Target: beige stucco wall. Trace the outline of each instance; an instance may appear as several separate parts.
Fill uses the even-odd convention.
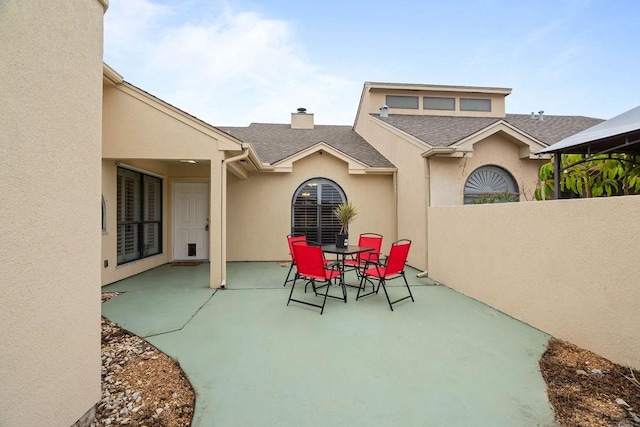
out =
[[[640,299],[638,251],[638,237],[640,233],[640,196],[622,197],[429,208],[429,277],[502,311],[552,335],[593,351],[617,363],[640,368],[640,341],[637,336],[637,327],[640,323]]]
[[[2,272],[0,312],[0,426],[69,426],[85,414],[100,398],[100,165],[103,16],[106,6],[97,0],[37,1],[8,0],[0,2],[0,112],[0,236],[0,268]]]
[[[173,191],[175,182],[210,182],[209,164],[176,164],[164,161],[127,159],[120,162],[125,167],[129,166],[148,173],[163,177],[163,211],[162,244],[163,250],[161,254],[117,266],[117,195],[116,191],[117,181],[117,161],[105,158],[102,162],[102,194],[105,200],[106,214],[106,232],[103,232],[102,241],[102,285],[106,285],[142,272],[174,260],[173,249],[173,224],[174,216]],[[104,268],[104,261],[108,262],[108,266]]]
[[[473,152],[463,158],[433,157],[429,158],[431,206],[463,205],[465,183],[473,171],[482,166],[491,165],[499,166],[507,170],[514,178],[520,192],[521,201],[532,200],[538,177],[538,171],[540,167],[546,160],[519,159],[519,147],[501,135],[497,133],[473,145]]]
[[[220,228],[222,219],[220,207],[222,194],[221,181],[221,164],[225,157],[225,149],[230,147],[240,150],[240,144],[229,140],[221,140],[211,128],[190,118],[170,107],[146,96],[127,84],[117,87],[107,81],[104,85],[103,142],[103,192],[108,208],[108,232],[102,238],[102,260],[109,260],[109,267],[102,269],[102,285],[108,284],[173,260],[173,183],[178,182],[210,182],[210,214],[211,232],[209,236],[209,258],[211,262],[210,286],[215,287],[221,285],[223,274],[221,267],[221,232],[214,232]],[[149,258],[117,266],[116,245],[116,165],[117,161],[163,177],[163,253]],[[180,159],[193,159],[201,162],[196,165],[180,164]]]
[[[440,91],[418,92],[411,90],[371,89],[369,92],[369,101],[366,109],[367,114],[379,114],[381,105],[386,105],[386,95],[401,96],[418,96],[418,109],[403,109],[389,108],[389,114],[415,115],[450,116],[479,117],[505,117],[505,98],[503,94],[486,94],[462,93],[450,91]],[[455,110],[425,110],[423,107],[423,100],[424,96],[435,97],[455,98]],[[460,98],[483,99],[490,99],[492,112],[470,111],[460,111]]]
[[[409,143],[400,135],[376,123],[374,119],[366,117],[359,119],[356,131],[396,166],[398,170],[396,179],[397,191],[397,233],[398,239],[405,238],[412,240],[412,245],[407,262],[415,268],[423,270],[427,268],[427,242],[426,238],[427,228],[427,220],[426,209],[429,196],[427,182],[426,160],[420,156],[426,148]]]
[[[227,251],[228,261],[252,261],[285,260],[290,258],[285,236],[291,232],[291,204],[294,193],[301,184],[309,179],[319,177],[330,179],[337,183],[344,191],[348,200],[354,203],[358,209],[359,213],[349,230],[350,238],[356,242],[359,234],[365,232],[376,232],[384,236],[383,252],[388,250],[390,243],[396,239],[393,176],[389,175],[349,175],[347,163],[325,152],[321,154],[317,152],[295,162],[291,173],[252,173],[247,181],[230,176],[228,182],[228,220]]]

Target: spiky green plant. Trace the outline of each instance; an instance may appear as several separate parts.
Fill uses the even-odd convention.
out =
[[[337,218],[341,225],[340,234],[344,234],[348,232],[348,228],[349,224],[353,222],[358,212],[355,206],[350,202],[345,202],[347,203],[340,204],[335,208],[333,212],[335,217]]]

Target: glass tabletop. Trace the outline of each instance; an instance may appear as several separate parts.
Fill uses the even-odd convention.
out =
[[[322,248],[323,252],[331,254],[351,255],[363,252],[373,251],[376,249],[373,247],[353,245],[348,245],[346,248],[338,247],[334,244],[330,244],[328,245],[323,245]]]

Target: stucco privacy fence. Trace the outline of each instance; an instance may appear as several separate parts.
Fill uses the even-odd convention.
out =
[[[640,369],[640,340],[635,332],[640,321],[638,305],[640,298],[638,250],[640,231],[640,196],[620,197],[441,207],[433,207],[428,210],[429,273],[430,277],[554,336],[595,352],[617,363]]]

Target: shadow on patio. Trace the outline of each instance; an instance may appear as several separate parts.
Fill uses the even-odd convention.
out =
[[[282,286],[288,269],[275,262],[237,262],[228,264],[227,290],[208,289],[209,264],[182,268],[168,264],[103,288],[102,292],[117,291],[127,292],[103,304],[103,315],[178,360],[197,393],[193,426],[382,426],[505,425],[514,426],[553,425],[553,413],[546,396],[546,386],[537,365],[550,336],[426,278],[416,278],[417,270],[407,269],[407,277],[416,300],[397,304],[391,312],[382,293],[355,302],[355,289],[349,289],[349,303],[329,299],[322,317],[317,309],[294,303],[286,306],[290,285]],[[392,281],[389,293],[407,291]]]

